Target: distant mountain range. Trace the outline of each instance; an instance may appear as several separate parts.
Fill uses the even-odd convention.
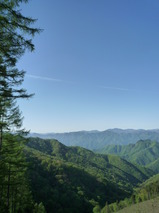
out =
[[[141,129],[137,130],[131,129],[125,129],[125,130],[115,128],[117,129],[110,129],[103,131],[96,131],[98,130],[88,131],[71,132],[65,133],[50,133],[44,134],[34,133],[30,133],[30,135],[28,136],[35,137],[39,137],[45,139],[56,139],[62,143],[67,146],[78,146],[92,150],[96,150],[101,149],[107,145],[111,144],[122,145],[126,145],[131,143],[133,144],[140,140],[147,140],[147,139],[159,142],[159,129],[149,130],[145,130]]]

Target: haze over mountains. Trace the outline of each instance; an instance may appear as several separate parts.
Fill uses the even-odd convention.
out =
[[[130,144],[131,143],[135,143],[140,140],[147,140],[147,139],[159,142],[159,129],[148,130],[138,129],[140,130],[128,129],[124,129],[126,130],[114,128],[116,129],[110,129],[103,131],[81,131],[77,132],[59,133],[48,133],[44,134],[36,133],[30,133],[31,138],[32,137],[39,137],[45,139],[56,139],[62,143],[67,146],[79,146],[92,150],[102,149],[104,147],[109,144],[124,145]]]

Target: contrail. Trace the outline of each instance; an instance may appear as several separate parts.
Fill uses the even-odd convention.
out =
[[[58,79],[47,77],[39,76],[28,74],[26,74],[27,77],[37,79],[48,81],[60,82],[64,82],[62,81],[64,80]]]

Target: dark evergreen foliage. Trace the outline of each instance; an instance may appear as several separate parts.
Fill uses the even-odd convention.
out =
[[[34,19],[23,16],[19,9],[19,3],[26,2],[28,0],[1,0],[0,3],[0,212],[4,213],[31,212],[34,210],[34,206],[28,186],[25,172],[26,168],[25,159],[23,155],[23,139],[16,134],[20,131],[22,134],[23,130],[20,129],[22,125],[22,117],[19,108],[16,103],[16,98],[28,98],[32,96],[28,94],[26,90],[21,87],[24,77],[25,72],[17,69],[17,62],[21,56],[25,53],[26,49],[32,51],[35,49],[31,39],[34,34],[40,32],[40,30],[36,28],[32,28],[31,26],[35,21]],[[41,205],[37,208],[43,209]],[[14,133],[14,135],[10,133]]]
[[[16,129],[21,127],[22,122],[22,118],[20,115],[20,113],[15,101],[18,98],[28,98],[32,96],[28,94],[26,90],[20,87],[24,79],[25,72],[20,70],[16,66],[17,62],[21,56],[25,53],[26,49],[29,49],[30,51],[34,50],[34,46],[31,39],[36,33],[40,32],[40,30],[36,28],[32,28],[31,26],[35,21],[34,19],[26,17],[22,15],[19,9],[19,3],[24,2],[28,2],[25,0],[2,0],[0,3],[0,149],[2,145],[2,135],[3,131],[7,130],[11,130],[15,131]]]
[[[0,206],[0,212],[6,212],[4,213],[11,212],[27,212],[27,209],[31,209],[33,206],[33,204],[26,177],[26,170],[27,166],[23,152],[24,144],[23,140],[25,140],[20,137],[15,135],[6,134],[3,139],[3,146],[0,152]]]

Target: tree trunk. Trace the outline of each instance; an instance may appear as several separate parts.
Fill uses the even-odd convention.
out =
[[[10,204],[10,164],[9,166],[8,176],[8,180],[7,193],[7,212],[9,212]]]

